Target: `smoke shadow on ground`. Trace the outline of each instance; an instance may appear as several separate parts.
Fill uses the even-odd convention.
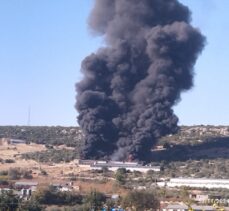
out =
[[[193,145],[189,144],[183,144],[175,145],[170,147],[165,150],[157,151],[153,151],[151,155],[152,157],[152,161],[158,162],[163,161],[171,162],[174,161],[179,161],[196,160],[207,159],[211,160],[212,159],[216,159],[220,158],[229,159],[229,137],[213,137],[215,138],[210,138],[206,139],[203,143]]]

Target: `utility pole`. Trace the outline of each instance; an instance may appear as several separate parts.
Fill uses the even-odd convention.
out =
[[[28,112],[28,117],[27,122],[27,126],[30,126],[31,116],[31,107],[29,105]]]

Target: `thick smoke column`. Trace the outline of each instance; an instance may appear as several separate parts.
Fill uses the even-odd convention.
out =
[[[181,4],[176,0],[96,0],[89,21],[91,28],[97,33],[105,37],[106,47],[100,49],[86,58],[82,63],[83,80],[76,85],[77,93],[77,102],[76,107],[79,113],[78,121],[85,135],[85,145],[82,151],[82,158],[98,158],[105,157],[117,160],[125,160],[129,158],[140,160],[146,160],[150,158],[150,150],[159,137],[176,132],[178,119],[171,108],[179,101],[181,92],[190,89],[193,84],[193,68],[198,55],[203,48],[205,39],[198,30],[190,26],[190,13],[187,7]]]

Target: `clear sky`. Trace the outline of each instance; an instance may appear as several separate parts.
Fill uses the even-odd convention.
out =
[[[28,111],[31,107],[31,125],[55,125],[72,126],[77,125],[76,118],[77,114],[74,108],[75,99],[74,83],[80,79],[80,63],[84,57],[97,49],[101,44],[101,40],[92,36],[87,26],[87,18],[94,0],[0,0],[0,101],[0,125],[26,125],[28,120]],[[229,15],[228,11],[229,5],[229,0],[181,0],[184,4],[189,6],[193,13],[193,25],[199,28],[207,38],[207,45],[196,65],[195,87],[190,91],[182,95],[182,101],[174,108],[180,120],[180,124],[188,125],[199,124],[229,125],[229,99],[227,95],[229,88]]]

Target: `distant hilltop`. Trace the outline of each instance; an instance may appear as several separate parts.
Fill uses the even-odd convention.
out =
[[[84,138],[82,131],[79,127],[67,127],[57,126],[53,127],[43,126],[0,126],[0,138],[7,138],[14,139],[23,140],[27,142],[34,142],[40,144],[45,144],[58,145],[65,144],[72,147],[77,147],[83,144]],[[172,144],[195,144],[203,142],[210,138],[229,137],[229,126],[224,126],[202,125],[196,125],[194,126],[181,126],[179,132],[176,134],[163,137],[159,140],[158,145],[162,145],[167,143]]]
[[[229,137],[229,126],[223,126],[203,125],[196,125],[194,126],[181,126],[179,131],[177,134],[165,136],[160,139],[159,144],[163,144],[167,143],[174,144],[197,144],[205,142],[209,140],[209,139],[213,139]]]
[[[221,136],[229,136],[229,126],[213,126],[209,125],[205,126],[203,125],[199,125],[201,126],[182,126],[181,129],[180,133],[183,134],[191,135],[192,134],[205,135],[216,136],[214,135]]]
[[[0,138],[17,139],[26,141],[27,143],[32,142],[39,144],[61,145],[64,144],[71,147],[78,147],[83,139],[83,134],[79,127],[63,127],[59,126],[55,127],[39,126],[0,126]]]

